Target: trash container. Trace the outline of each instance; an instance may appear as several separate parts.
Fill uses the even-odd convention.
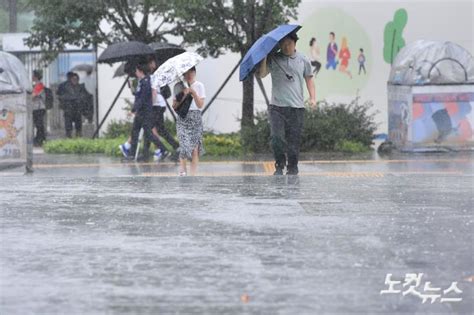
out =
[[[388,139],[397,149],[404,151],[472,150],[474,146],[473,128],[474,124],[474,61],[472,56],[465,48],[450,42],[440,42],[421,40],[404,47],[398,54],[392,67],[388,83]]]
[[[31,170],[32,164],[32,112],[27,100],[27,92],[31,91],[30,82],[29,78],[24,66],[21,61],[11,54],[0,51],[0,170],[2,169],[22,166],[26,166],[27,170]]]

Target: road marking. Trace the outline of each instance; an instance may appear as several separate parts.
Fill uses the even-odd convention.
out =
[[[325,177],[348,178],[382,178],[388,175],[394,175],[398,174],[411,175],[461,175],[464,173],[451,171],[445,172],[416,171],[412,172],[338,172],[300,172],[298,176],[305,177]],[[245,177],[249,176],[260,177],[273,177],[273,173],[265,172],[256,173],[248,172],[200,172],[194,176],[197,177]],[[131,175],[129,176],[148,177],[177,177],[177,173],[165,172],[146,172],[139,175]]]
[[[384,177],[384,173],[380,172],[329,172],[325,174],[327,175],[325,176],[334,177]]]
[[[311,165],[324,164],[395,164],[418,163],[473,163],[474,160],[468,159],[417,159],[415,160],[340,160],[328,161],[324,160],[300,161],[299,164]],[[105,167],[125,167],[148,166],[175,166],[178,164],[171,162],[164,162],[159,163],[155,162],[140,163],[130,162],[125,163],[80,163],[48,164],[34,164],[34,168],[42,169],[49,168],[82,168]],[[266,171],[273,173],[275,169],[274,166],[274,161],[201,161],[200,165],[214,165],[212,164],[220,165],[224,164],[229,165],[235,164],[246,165],[263,165]]]
[[[266,174],[272,174],[274,173],[276,169],[275,168],[274,162],[264,162],[263,165],[264,169]]]

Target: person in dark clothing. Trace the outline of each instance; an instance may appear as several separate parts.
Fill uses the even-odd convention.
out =
[[[32,74],[33,88],[32,94],[33,116],[33,120],[36,133],[33,141],[35,146],[41,146],[46,139],[46,133],[44,123],[46,113],[45,98],[45,88],[42,82],[42,75],[40,71],[34,70]]]
[[[153,102],[151,85],[147,65],[143,64],[137,64],[135,74],[139,80],[137,89],[135,93],[135,100],[132,112],[136,115],[133,122],[130,155],[129,157],[134,157],[136,152],[138,143],[140,130],[143,128],[145,139],[154,143],[157,148],[155,154],[158,158],[167,154],[167,150],[156,135],[152,133],[153,123],[152,104]],[[149,150],[144,150],[144,159],[148,159]]]
[[[64,112],[65,128],[67,137],[71,138],[72,136],[73,124],[76,131],[76,137],[82,137],[82,104],[84,97],[85,87],[79,83],[79,77],[76,73],[68,72],[66,81],[62,83],[58,86],[57,95],[60,103],[60,107]]]
[[[167,105],[166,100],[171,94],[169,87],[160,88],[155,81],[153,76],[149,79],[151,79],[153,102],[152,110],[153,110],[153,123],[154,128],[152,130],[154,134],[160,136],[170,144],[175,151],[171,156],[171,159],[177,161],[178,159],[178,151],[179,145],[178,143],[165,127],[164,121],[164,114],[166,110]],[[157,65],[155,59],[149,59],[148,65],[152,74],[157,69]],[[149,147],[149,143],[150,142],[146,141],[144,147],[145,149]]]
[[[150,78],[151,79],[153,102],[152,110],[153,112],[153,126],[152,131],[156,137],[160,136],[171,145],[174,151],[169,158],[173,161],[178,161],[179,155],[178,148],[179,150],[179,144],[175,139],[168,131],[165,127],[164,113],[165,113],[167,105],[166,99],[171,96],[171,89],[167,86],[161,88],[155,84],[157,83],[152,74]],[[129,155],[131,147],[131,135],[127,141],[118,147],[126,158]],[[157,68],[156,60],[153,58],[148,59],[148,66],[151,74],[155,72]],[[150,141],[145,140],[144,145],[144,150],[148,153],[150,146]],[[161,155],[160,159],[155,155],[155,159],[163,160],[166,156]],[[131,63],[127,63],[128,67],[131,67]],[[131,76],[135,76],[134,72]]]

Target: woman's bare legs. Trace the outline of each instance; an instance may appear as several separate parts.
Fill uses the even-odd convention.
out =
[[[199,161],[199,149],[197,146],[193,151],[192,155],[191,170],[191,174],[192,176],[196,175],[198,163]]]
[[[187,170],[185,169],[187,168],[186,165],[186,159],[181,159],[180,157],[180,163],[179,174],[181,175],[185,175]]]

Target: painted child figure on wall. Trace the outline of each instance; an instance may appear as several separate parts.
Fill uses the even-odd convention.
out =
[[[360,52],[358,58],[359,66],[359,70],[358,74],[360,75],[362,70],[364,71],[364,74],[366,74],[366,70],[365,65],[366,59],[363,48],[360,48]]]
[[[331,69],[335,70],[338,64],[338,60],[337,62],[336,59],[338,51],[338,47],[336,43],[335,42],[335,34],[334,32],[330,32],[329,39],[330,39],[330,43],[328,44],[327,51],[327,60],[326,69],[333,68]]]
[[[314,68],[313,74],[317,74],[318,73],[321,67],[320,56],[320,49],[318,44],[316,40],[316,38],[312,37],[309,44],[310,46],[310,58],[311,64]]]
[[[339,58],[341,62],[339,69],[339,71],[346,74],[352,79],[352,75],[350,71],[348,70],[349,60],[351,57],[350,50],[349,50],[346,37],[343,37],[341,41],[341,49],[339,52]]]

